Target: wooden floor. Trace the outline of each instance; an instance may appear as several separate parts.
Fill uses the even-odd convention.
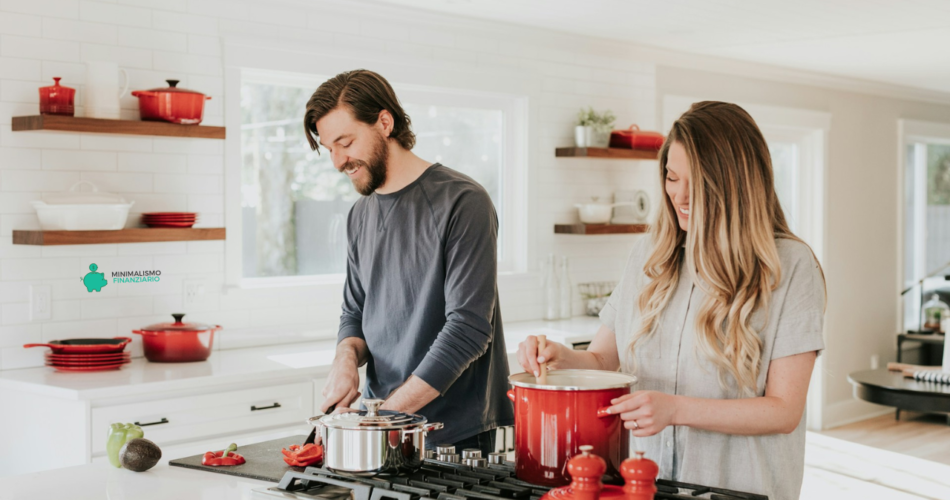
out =
[[[893,413],[824,431],[820,434],[876,448],[895,452],[939,463],[950,465],[950,427],[945,416],[902,411],[900,421],[895,421]]]

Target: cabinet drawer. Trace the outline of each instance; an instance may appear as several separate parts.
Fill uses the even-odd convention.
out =
[[[178,398],[173,398],[92,409],[92,455],[104,454],[110,423],[138,423],[143,426],[145,437],[162,446],[188,440],[204,439],[219,435],[224,436],[272,427],[300,424],[302,434],[310,431],[305,420],[312,416],[313,400],[313,385],[310,381],[300,383],[241,390]]]

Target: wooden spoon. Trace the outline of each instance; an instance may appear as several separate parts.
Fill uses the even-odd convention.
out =
[[[547,385],[547,362],[540,364],[539,377],[538,375],[537,379],[538,384],[543,385]],[[538,345],[538,352],[541,353],[545,349],[546,345],[546,335],[537,335]]]

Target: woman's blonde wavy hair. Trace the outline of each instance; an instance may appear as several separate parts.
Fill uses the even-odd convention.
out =
[[[755,395],[761,360],[762,342],[756,328],[765,326],[767,318],[759,325],[752,325],[753,313],[758,310],[767,311],[771,296],[781,279],[780,263],[775,238],[785,238],[802,241],[790,231],[774,188],[772,165],[767,143],[751,116],[739,106],[730,103],[705,101],[696,103],[675,122],[659,154],[660,177],[665,180],[669,149],[674,142],[683,145],[689,159],[690,185],[690,212],[688,233],[680,228],[674,206],[667,196],[652,232],[654,247],[643,268],[648,280],[637,298],[642,327],[632,337],[629,347],[632,353],[639,342],[656,330],[659,317],[670,301],[679,279],[679,271],[684,258],[696,284],[708,296],[697,314],[698,348],[717,366],[721,386],[726,387],[730,375],[741,395]]]

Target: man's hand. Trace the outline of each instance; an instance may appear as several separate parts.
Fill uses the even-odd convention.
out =
[[[338,345],[336,355],[326,384],[323,391],[324,401],[321,405],[321,412],[326,413],[329,408],[334,407],[341,409],[347,408],[360,397],[359,386],[360,382],[358,369],[361,357],[361,347],[365,351],[365,343],[361,340],[347,338]]]

